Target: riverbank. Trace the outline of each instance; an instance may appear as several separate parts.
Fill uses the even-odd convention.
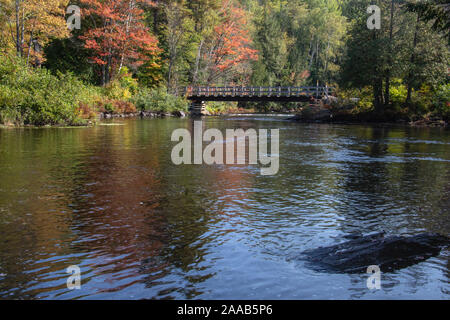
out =
[[[442,113],[431,112],[425,113],[416,113],[410,112],[405,108],[392,108],[380,113],[371,108],[364,109],[357,105],[349,104],[344,104],[336,100],[332,105],[320,100],[316,104],[303,107],[292,117],[289,120],[308,123],[333,123],[350,124],[354,123],[359,124],[365,123],[374,124],[386,123],[395,124],[406,124],[412,126],[447,126],[449,121],[448,117],[446,112]]]
[[[164,86],[149,88],[142,85],[136,80],[126,68],[105,86],[99,86],[85,82],[70,74],[53,74],[45,68],[34,68],[28,65],[24,60],[12,55],[0,56],[0,124],[8,126],[81,126],[90,125],[103,118],[122,117],[127,117],[139,115],[159,117],[187,112],[189,103],[186,99],[170,94]]]
[[[258,112],[236,113],[233,112],[229,113],[220,113],[204,115],[200,117],[218,117],[227,116],[234,117],[257,116],[274,116],[282,118],[287,121],[302,123],[332,124],[351,125],[366,125],[389,126],[429,127],[448,127],[448,122],[443,120],[420,119],[415,121],[397,120],[392,121],[384,120],[362,120],[337,118],[323,119],[307,119],[303,118],[297,114],[295,115],[287,113],[262,113]],[[149,111],[141,111],[130,113],[99,113],[95,118],[76,125],[57,124],[53,125],[40,125],[40,126],[28,124],[20,125],[8,123],[6,124],[0,124],[0,129],[18,128],[65,127],[69,128],[84,127],[88,127],[97,125],[101,125],[103,121],[112,119],[147,118],[179,118],[192,117],[188,112],[178,111],[169,112]]]
[[[172,116],[183,117],[188,114],[189,102],[185,98],[169,93],[167,87],[148,88],[139,84],[126,69],[107,85],[101,87],[84,82],[70,74],[60,74],[54,75],[44,68],[31,68],[22,60],[12,56],[2,56],[0,60],[0,124],[12,127],[35,126],[90,126],[103,119],[137,117],[162,118]],[[408,123],[414,126],[447,126],[450,115],[450,86],[443,86],[441,91],[432,103],[417,105],[413,108],[402,107],[401,104],[392,104],[382,116],[372,111],[371,98],[362,94],[356,98],[346,98],[345,92],[321,101],[314,101],[312,105],[306,105],[299,103],[275,104],[266,104],[218,102],[207,102],[206,107],[206,115],[218,115],[252,113],[274,110],[295,112],[294,120],[302,122],[347,123]]]
[[[312,119],[304,118],[300,115],[296,115],[286,119],[286,120],[293,121],[301,123],[313,123],[336,124],[359,124],[382,125],[405,125],[413,127],[446,127],[450,124],[446,121],[441,119],[422,119],[411,121],[404,119],[398,119],[396,120],[379,118],[381,119],[356,119],[351,117],[345,118],[335,118],[331,117],[327,119]]]

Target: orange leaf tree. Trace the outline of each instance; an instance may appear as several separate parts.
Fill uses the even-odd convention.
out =
[[[94,26],[90,28],[80,37],[84,42],[84,47],[91,50],[94,54],[91,58],[92,61],[101,67],[101,84],[106,84],[118,73],[124,65],[134,69],[150,60],[160,52],[157,38],[151,34],[143,22],[143,7],[154,5],[152,1],[146,0],[79,0],[85,6],[82,10],[82,17],[87,18],[94,22]]]
[[[220,78],[227,78],[232,71],[235,79],[241,73],[249,61],[253,61],[258,59],[258,54],[257,50],[251,48],[251,41],[248,29],[246,27],[248,23],[245,10],[240,7],[236,1],[230,0],[223,1],[220,13],[220,22],[214,28],[212,40],[210,44],[211,48],[205,56],[207,72],[207,83],[216,82]]]

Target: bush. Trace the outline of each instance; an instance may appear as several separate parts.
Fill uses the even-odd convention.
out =
[[[405,85],[403,84],[401,79],[392,79],[391,84],[389,90],[390,100],[395,108],[399,108],[405,103],[407,95],[407,89]]]
[[[433,113],[441,117],[446,120],[450,120],[450,83],[446,83],[448,84],[441,85],[437,90],[432,99]]]
[[[27,124],[37,125],[56,124],[80,124],[86,115],[80,108],[81,103],[86,104],[81,108],[85,110],[87,106],[98,94],[98,90],[92,88],[86,85],[72,75],[68,74],[51,75],[49,71],[41,68],[35,69],[26,66],[22,60],[16,57],[6,56],[0,56],[0,122],[20,125]],[[91,112],[87,113],[91,116]]]
[[[122,86],[122,85],[119,80],[114,80],[109,83],[103,88],[103,92],[106,97],[113,100],[127,100],[131,98],[132,94],[129,88]]]
[[[373,110],[373,92],[372,88],[368,86],[360,89],[341,89],[337,91],[337,95],[339,100],[339,104],[346,106],[354,106],[353,113],[369,112]]]
[[[126,101],[122,101],[118,100],[113,102],[115,112],[122,114],[125,114],[134,113],[137,111],[135,106],[133,103]]]
[[[137,82],[131,75],[125,66],[116,79],[103,88],[85,84],[72,74],[63,74],[58,72],[54,76],[46,68],[33,68],[26,65],[23,60],[15,56],[1,55],[0,60],[0,123],[16,125],[77,125],[87,123],[88,119],[94,119],[97,112],[124,113],[136,113],[136,107],[142,110],[147,110],[159,112],[188,111],[188,102],[184,99],[168,93],[165,87],[153,89],[145,88],[139,88]]]
[[[153,89],[145,88],[140,88],[135,96],[131,100],[139,110],[162,112],[187,111],[188,107],[188,102],[184,99],[168,93],[166,87],[161,87]]]
[[[229,102],[212,101],[208,101],[206,104],[206,110],[211,114],[216,114],[227,113],[231,111],[232,110],[237,110],[237,103]]]
[[[114,80],[110,82],[104,87],[103,92],[106,97],[113,100],[121,100],[125,101],[130,99],[134,95],[138,92],[138,85],[137,80],[133,78],[126,67],[123,67],[118,76]]]

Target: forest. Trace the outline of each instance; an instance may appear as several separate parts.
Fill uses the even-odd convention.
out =
[[[0,0],[0,125],[80,125],[96,121],[100,113],[123,114],[146,110],[168,113],[188,109],[188,102],[182,95],[182,87],[203,85],[216,86],[222,85],[285,86],[325,85],[336,88],[337,99],[325,107],[331,109],[335,119],[358,121],[440,121],[445,124],[450,118],[450,6],[446,0],[192,0]],[[212,102],[207,104],[210,113],[230,112],[234,109],[243,108],[259,112],[277,111],[304,112],[308,106],[298,104],[250,103],[240,105]],[[372,14],[366,9],[372,4],[380,7],[380,28],[369,29],[367,21]]]

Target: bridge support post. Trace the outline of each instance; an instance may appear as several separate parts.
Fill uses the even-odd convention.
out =
[[[207,114],[205,101],[192,101],[192,102],[189,108],[190,114],[192,116],[202,116]]]

